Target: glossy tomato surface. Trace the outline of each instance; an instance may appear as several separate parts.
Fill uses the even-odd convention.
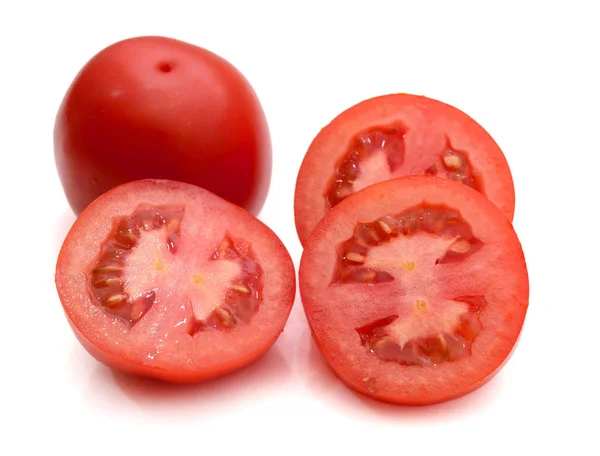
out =
[[[270,185],[272,160],[270,135],[265,115],[255,92],[244,76],[226,60],[202,48],[178,40],[162,37],[138,37],[115,43],[95,55],[82,69],[69,87],[56,117],[54,137],[55,159],[61,182],[71,207],[78,214],[93,200],[111,188],[130,181],[148,178],[177,180],[200,186],[246,209],[256,215],[262,207]]]
[[[306,153],[297,178],[294,204],[296,228],[303,246],[313,229],[326,212],[353,193],[367,186],[386,179],[410,175],[429,175],[458,181],[479,191],[498,206],[507,218],[512,221],[515,203],[514,185],[510,169],[502,151],[486,130],[467,114],[448,104],[427,97],[408,94],[393,94],[373,98],[354,105],[339,115],[316,136]]]
[[[520,243],[511,223],[498,208],[478,192],[458,182],[434,177],[419,176],[398,178],[377,183],[352,195],[328,212],[309,239],[302,257],[299,274],[300,293],[310,327],[318,347],[330,366],[348,386],[373,398],[387,402],[412,405],[436,403],[461,396],[481,386],[491,378],[508,359],[519,337],[528,307],[529,291],[527,268]]]
[[[187,184],[161,180],[143,180],[119,186],[98,198],[82,212],[65,239],[56,266],[56,287],[65,312],[79,340],[92,355],[110,367],[130,373],[175,382],[196,382],[220,376],[249,364],[266,352],[279,336],[289,315],[295,295],[294,266],[286,249],[275,234],[248,212],[203,189]]]

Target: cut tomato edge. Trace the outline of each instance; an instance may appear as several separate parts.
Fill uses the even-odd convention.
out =
[[[243,363],[231,363],[227,366],[216,369],[212,368],[208,368],[204,370],[177,370],[169,369],[158,366],[150,366],[131,360],[124,359],[100,347],[87,338],[76,326],[71,319],[67,317],[70,326],[76,338],[85,350],[97,361],[109,369],[138,377],[150,378],[168,383],[181,384],[192,384],[201,383],[219,378],[228,375],[251,365],[268,352],[273,346],[279,336],[280,332],[278,332],[272,342],[256,352],[244,359]]]
[[[453,392],[435,392],[431,394],[418,393],[412,394],[411,390],[407,388],[407,395],[401,396],[388,392],[383,389],[374,391],[370,390],[362,375],[353,370],[346,370],[341,368],[342,364],[337,363],[328,356],[327,344],[320,340],[314,330],[309,318],[306,319],[309,320],[310,334],[322,358],[332,373],[350,389],[370,399],[394,405],[407,406],[424,406],[440,404],[461,398],[479,389],[497,376],[514,355],[523,332],[521,327],[511,349],[502,359],[495,369],[489,372],[473,382]],[[373,360],[374,365],[379,363]]]

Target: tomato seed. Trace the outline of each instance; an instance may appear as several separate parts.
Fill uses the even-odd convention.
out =
[[[94,275],[120,274],[122,272],[122,268],[117,265],[112,264],[92,269],[91,273]]]
[[[248,294],[250,294],[250,288],[245,285],[241,284],[242,285],[235,284],[233,285],[231,285],[231,289],[239,293],[247,295]]]
[[[381,229],[387,234],[391,234],[393,230],[389,224],[382,220],[378,220],[378,223]]]
[[[355,252],[347,252],[345,256],[346,260],[353,263],[360,264],[364,263],[365,259],[365,256]]]
[[[121,285],[121,279],[117,277],[108,277],[103,279],[95,281],[94,283],[94,287],[97,288],[106,288]]]
[[[446,339],[446,338],[443,334],[439,334],[438,337],[441,348],[444,353],[446,353],[448,350],[448,345]]]
[[[369,224],[361,224],[355,231],[355,236],[360,243],[373,246],[378,244],[382,239],[379,234],[377,230],[373,225]]]
[[[471,246],[470,247],[470,243],[466,240],[462,239],[456,242],[449,247],[449,250],[454,253],[463,254],[469,251]]]
[[[175,218],[171,218],[166,223],[169,234],[175,233],[179,232],[181,224],[181,219]]]
[[[453,149],[448,141],[447,146],[440,156],[442,164],[445,170],[445,177],[449,179],[455,180],[471,187],[480,192],[482,191],[482,187],[478,180],[475,177],[476,173],[468,159],[466,153],[457,151]],[[425,172],[425,174],[429,174],[428,172],[429,168]]]
[[[474,254],[483,246],[482,242],[472,236],[470,240],[460,239],[449,247],[445,255],[441,258],[437,260],[436,264],[441,264],[461,261]]]
[[[111,309],[117,307],[118,307],[126,303],[128,299],[128,295],[123,292],[119,292],[121,293],[116,293],[108,297],[104,300],[104,306],[105,306]]]
[[[232,327],[235,323],[235,320],[232,314],[228,310],[221,307],[217,307],[214,311],[215,315],[217,316],[220,321],[222,325],[228,328]]]
[[[444,155],[443,160],[443,162],[446,168],[450,170],[458,170],[462,165],[462,160],[459,156],[454,154],[451,152],[447,153],[449,154]]]

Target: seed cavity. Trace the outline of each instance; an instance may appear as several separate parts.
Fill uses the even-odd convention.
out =
[[[366,223],[362,222],[355,226],[352,237],[344,241],[337,246],[337,261],[331,284],[336,284],[357,282],[372,284],[396,280],[391,274],[368,266],[367,260],[370,249],[391,242],[396,238],[402,236],[413,236],[420,232],[430,233],[448,240],[449,246],[447,252],[441,257],[436,260],[435,264],[441,264],[463,260],[478,251],[484,244],[473,235],[471,228],[461,217],[459,213],[455,210],[443,205],[433,205],[424,203],[397,214],[389,214],[374,221]],[[415,271],[415,262],[411,260],[406,260],[400,263],[403,268],[408,271]]]
[[[453,148],[448,137],[446,137],[446,144],[443,150],[439,153],[435,163],[426,168],[424,172],[425,175],[436,175],[440,177],[455,180],[463,183],[471,187],[480,192],[483,192],[483,186],[479,178],[477,173],[470,162],[467,153],[463,151],[458,151]]]
[[[240,324],[248,324],[259,309],[262,300],[263,286],[263,272],[256,259],[251,246],[243,241],[234,239],[228,233],[223,240],[216,246],[212,257],[212,261],[228,261],[238,263],[242,272],[241,276],[236,278],[236,281],[227,287],[232,291],[224,295],[222,304],[214,308],[210,314],[204,319],[194,317],[188,333],[193,336],[199,332],[214,329],[226,331],[231,329]],[[193,281],[199,284],[204,282],[203,276],[193,275]]]
[[[435,365],[459,360],[471,354],[471,347],[483,328],[480,319],[480,314],[487,304],[483,296],[461,296],[453,299],[456,301],[468,304],[467,310],[461,315],[456,323],[445,332],[424,336],[400,343],[398,337],[400,332],[394,327],[399,315],[392,315],[373,322],[362,327],[356,328],[361,344],[371,353],[383,361],[396,362],[403,365]],[[421,302],[425,305],[424,301],[418,300],[417,305]]]
[[[155,207],[139,206],[131,216],[117,217],[113,219],[112,228],[106,240],[102,245],[98,256],[91,268],[88,277],[88,292],[93,302],[103,308],[107,313],[121,318],[133,326],[151,307],[155,298],[154,291],[133,300],[124,291],[122,276],[125,259],[138,242],[142,231],[149,231],[159,229],[167,223],[177,227],[177,230],[169,234],[179,236],[179,229],[184,213],[184,208],[177,206],[159,206]],[[177,243],[174,238],[170,240],[169,249],[172,253],[176,253]],[[162,270],[165,266],[158,260],[155,269]]]
[[[476,238],[472,237],[469,239],[460,239],[451,245],[450,246],[444,256],[436,260],[436,264],[443,264],[463,261],[483,247],[483,243]]]
[[[403,164],[405,153],[405,143],[406,127],[399,126],[384,126],[357,134],[352,140],[348,150],[337,164],[324,194],[327,210],[333,207],[356,191],[354,187],[356,179],[361,175],[361,165],[376,153],[383,151],[386,155],[389,172],[392,173]]]

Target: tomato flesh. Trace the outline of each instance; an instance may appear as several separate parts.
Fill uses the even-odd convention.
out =
[[[144,180],[119,186],[99,198],[82,213],[66,238],[57,263],[56,283],[61,301],[77,336],[89,352],[108,366],[128,372],[176,382],[194,382],[216,377],[245,366],[262,354],[274,343],[284,326],[292,306],[295,290],[294,268],[288,253],[274,233],[246,211],[202,189],[186,184],[167,181]]]
[[[528,305],[528,276],[522,249],[511,224],[497,207],[473,188],[454,181],[430,176],[414,176],[388,180],[369,186],[340,202],[319,222],[303,253],[299,275],[302,300],[315,340],[325,359],[344,382],[358,391],[387,402],[406,404],[423,404],[443,401],[466,394],[488,381],[508,358],[520,333]]]
[[[298,235],[303,245],[318,222],[331,208],[352,194],[372,184],[395,177],[415,175],[431,175],[460,182],[483,194],[501,209],[509,220],[513,219],[515,199],[512,176],[504,154],[490,135],[470,117],[454,107],[433,99],[406,94],[397,94],[373,98],[355,105],[338,116],[316,136],[305,156],[297,179],[295,197],[295,216]]]

